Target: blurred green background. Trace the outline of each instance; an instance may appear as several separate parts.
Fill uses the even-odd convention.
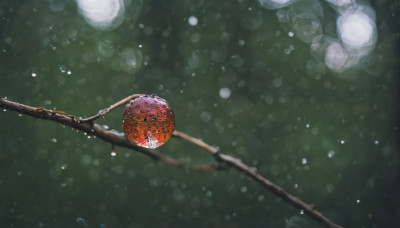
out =
[[[67,1],[55,0],[9,1],[1,0],[0,5],[0,97],[33,106],[61,110],[77,116],[86,117],[129,95],[136,93],[156,94],[166,99],[175,112],[177,129],[221,148],[222,152],[241,159],[264,176],[316,208],[333,221],[346,227],[400,227],[399,106],[399,36],[400,9],[398,1],[380,1],[372,4],[370,9],[376,12],[376,27],[377,39],[374,50],[369,52],[355,65],[346,69],[328,67],[326,57],[315,56],[310,43],[299,38],[299,25],[279,20],[282,10],[295,10],[291,5],[281,9],[265,9],[258,0],[188,1],[149,1],[143,0],[97,1],[109,15],[95,18],[97,10],[85,9],[92,1]],[[234,170],[204,173],[162,165],[141,154],[122,148],[116,148],[117,156],[111,157],[111,145],[51,122],[38,120],[9,111],[0,111],[0,227],[291,227],[321,227],[308,217]],[[172,157],[203,164],[214,161],[206,152],[186,142],[174,138],[156,151]],[[320,19],[324,34],[340,40],[335,32],[336,15],[342,10],[323,1],[311,1],[324,11]],[[97,122],[121,132],[121,107]],[[112,24],[106,19],[113,16]]]

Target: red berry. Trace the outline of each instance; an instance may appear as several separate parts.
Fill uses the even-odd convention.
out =
[[[146,95],[135,99],[126,105],[123,115],[123,122],[122,127],[127,137],[132,141],[138,145],[147,148],[156,148],[162,145],[170,139],[175,127],[175,118],[172,110],[164,99],[154,95]]]

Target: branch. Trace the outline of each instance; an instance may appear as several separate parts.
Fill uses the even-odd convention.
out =
[[[137,146],[122,135],[119,135],[105,129],[94,122],[98,118],[103,117],[112,110],[126,103],[135,98],[141,96],[141,94],[135,94],[123,99],[106,109],[100,111],[97,115],[84,119],[80,119],[72,115],[66,115],[61,111],[49,110],[39,107],[33,107],[10,101],[4,98],[0,98],[0,108],[14,111],[37,118],[54,121],[61,124],[100,138],[105,141],[117,146],[128,148],[136,151],[148,156],[156,161],[162,162],[163,164],[178,167],[184,167],[199,171],[209,171],[222,170],[226,166],[232,167],[251,178],[266,189],[295,207],[302,210],[316,221],[329,228],[341,228],[343,227],[332,222],[318,211],[314,209],[312,205],[307,204],[298,198],[288,193],[279,186],[270,181],[259,174],[238,159],[228,155],[221,153],[219,149],[213,147],[198,139],[178,131],[173,131],[173,136],[187,141],[200,147],[205,149],[213,155],[216,161],[214,163],[203,165],[187,162],[179,161],[151,150]]]
[[[288,193],[279,186],[257,173],[251,168],[242,162],[238,159],[231,156],[220,153],[219,150],[207,144],[200,140],[181,132],[174,131],[173,135],[180,138],[190,142],[209,151],[210,153],[214,155],[217,161],[223,162],[252,178],[256,182],[260,184],[269,191],[273,193],[277,196],[285,200],[290,204],[295,207],[301,209],[306,214],[310,215],[314,220],[319,222],[327,227],[334,228],[339,228],[343,227],[332,222],[318,211],[313,209],[313,205],[310,205],[305,203],[297,197],[294,196]]]
[[[130,96],[129,96],[114,104],[110,106],[111,107],[99,111],[97,115],[85,119],[81,119],[80,122],[91,122],[101,117],[103,117],[108,113],[114,109],[128,102],[145,94],[135,94]]]
[[[205,171],[211,171],[217,169],[219,166],[218,162],[206,165],[201,165],[179,161],[148,149],[140,147],[133,143],[123,136],[112,132],[105,129],[101,126],[92,122],[83,122],[78,118],[72,115],[66,115],[61,111],[48,110],[41,107],[33,107],[10,101],[0,97],[0,108],[15,111],[21,114],[25,114],[36,118],[54,121],[64,126],[68,126],[92,136],[98,137],[105,141],[117,146],[128,148],[146,155],[156,161],[159,161],[167,165],[181,167],[185,167],[196,170]],[[99,113],[99,118],[101,115],[99,111]]]

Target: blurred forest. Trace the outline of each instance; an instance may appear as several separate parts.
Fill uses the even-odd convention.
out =
[[[58,110],[84,118],[95,114],[100,110],[129,95],[138,93],[155,94],[167,100],[175,113],[177,129],[220,148],[222,152],[238,158],[272,181],[316,208],[334,222],[345,227],[400,227],[399,98],[400,3],[394,0],[371,1],[321,0],[234,0],[212,1],[78,0],[74,1],[52,0],[10,1],[0,0],[0,97],[32,106]],[[0,227],[289,227],[321,227],[317,223],[235,170],[207,173],[162,165],[134,151],[117,147],[115,156],[111,156],[111,146],[107,143],[53,123],[2,110],[0,114]],[[155,151],[177,159],[204,164],[214,161],[210,155],[183,140],[172,139]],[[121,133],[122,109],[118,109],[96,122]]]

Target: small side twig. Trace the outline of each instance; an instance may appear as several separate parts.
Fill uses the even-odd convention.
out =
[[[103,140],[112,144],[112,145],[119,146],[131,149],[146,155],[155,160],[167,165],[179,167],[184,167],[200,171],[213,171],[223,169],[223,163],[231,167],[248,176],[266,189],[295,207],[302,210],[316,221],[327,227],[334,228],[341,228],[343,227],[332,222],[318,211],[314,209],[312,205],[307,204],[298,198],[288,193],[279,186],[259,174],[250,167],[245,164],[238,159],[222,153],[217,149],[198,139],[178,131],[174,131],[173,135],[207,150],[215,157],[216,162],[205,165],[201,165],[193,163],[179,161],[148,149],[140,147],[131,142],[122,136],[106,130],[93,121],[105,115],[112,110],[126,103],[135,98],[141,96],[141,94],[136,94],[123,99],[108,108],[100,111],[97,115],[84,119],[79,119],[72,115],[66,115],[61,111],[48,110],[43,108],[38,108],[25,105],[10,101],[0,97],[0,108],[15,111],[22,114],[26,114],[36,118],[55,121],[63,125],[71,127],[91,135],[97,136]]]
[[[97,119],[101,117],[103,117],[108,113],[116,108],[125,104],[132,100],[141,96],[146,95],[144,94],[136,94],[129,96],[121,100],[107,108],[99,111],[98,114],[95,115],[91,117],[79,120],[83,123],[88,122],[92,122]]]

